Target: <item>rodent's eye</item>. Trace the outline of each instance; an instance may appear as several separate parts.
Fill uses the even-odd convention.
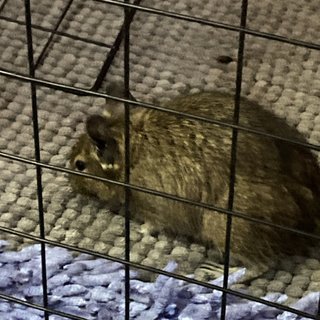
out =
[[[113,144],[107,143],[109,144],[99,145],[101,146],[96,146],[96,153],[99,158],[105,163],[108,165],[109,165],[113,166],[115,161],[115,152],[116,154],[115,146],[111,145]]]
[[[76,168],[80,171],[82,171],[86,169],[86,165],[84,161],[79,160],[78,159],[75,163]]]

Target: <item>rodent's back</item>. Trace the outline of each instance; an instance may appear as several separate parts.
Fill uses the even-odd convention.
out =
[[[132,173],[132,182],[141,185],[194,200],[212,204],[227,209],[229,190],[229,175],[232,133],[232,129],[153,111],[146,111],[144,125],[133,137],[134,144],[133,157],[136,161]],[[320,207],[318,197],[319,170],[314,156],[306,148],[239,130],[238,135],[235,194],[233,209],[270,222],[311,232]],[[181,215],[172,204],[173,212],[166,210],[164,204],[160,223],[172,225],[175,233],[184,230],[192,234],[199,223],[200,238],[208,242],[217,237],[220,246],[224,246],[225,217],[214,215],[213,219],[207,218],[211,215],[202,210],[186,206]],[[245,249],[254,251],[253,246],[264,252],[270,246],[270,254],[283,246],[283,251],[298,250],[298,244],[291,240],[296,236],[277,229],[260,227],[236,218],[234,229],[234,240],[241,249],[250,242],[252,247]],[[234,100],[232,96],[214,93],[203,93],[179,98],[167,104],[170,108],[230,123],[233,121]],[[241,100],[240,125],[299,141],[304,141],[302,135],[272,114],[246,99]],[[157,211],[166,200],[153,198],[147,202],[153,203],[152,210]],[[193,222],[185,227],[183,222],[177,222],[185,220]],[[201,217],[202,222],[194,221],[194,215]],[[288,240],[292,245],[287,246]],[[206,222],[203,227],[203,218]]]
[[[230,161],[232,129],[153,110],[135,108],[132,113],[130,138],[131,152],[131,168],[130,183],[225,208],[228,206]],[[307,150],[300,147],[239,130],[238,135],[235,196],[233,209],[270,222],[310,231],[314,225],[314,219],[318,215],[319,203],[319,170],[314,156]],[[132,191],[131,210],[133,215],[173,233],[191,236],[197,240],[215,245],[223,252],[225,237],[226,215],[135,191]],[[238,217],[234,222],[232,241],[232,251],[257,260],[269,257],[280,248],[286,251],[297,249],[299,240],[279,230],[252,224]],[[170,108],[231,123],[233,119],[234,100],[231,95],[216,93],[203,93],[176,98],[165,105]],[[241,103],[240,124],[249,127],[288,138],[304,141],[303,137],[293,128],[252,102],[242,99]],[[123,201],[123,189],[93,183],[84,187],[106,201],[116,194],[118,201]],[[119,146],[120,154],[118,158],[120,171],[112,177],[123,179],[123,145],[123,122],[114,122],[108,129]],[[83,149],[80,143],[75,149],[74,154]],[[84,135],[85,144],[90,146],[90,139]],[[101,171],[92,173],[103,175]]]
[[[170,193],[176,193],[181,196],[193,198],[197,196],[199,201],[220,201],[222,191],[228,186],[232,136],[232,128],[175,116],[167,113],[149,110],[141,114],[143,125],[139,125],[137,130],[132,132],[132,156],[134,164],[133,178],[137,180],[141,176],[139,172],[140,168],[146,167],[150,176],[158,175],[160,179],[148,182],[149,177],[143,177],[145,185],[151,188],[165,189]],[[315,158],[310,152],[303,147],[239,130],[238,135],[236,176],[240,178],[258,182],[271,181],[283,183],[290,181],[303,185],[307,185],[310,189],[316,186],[315,181],[311,187],[311,181],[318,178],[318,169]],[[206,117],[232,124],[233,120],[234,101],[233,96],[219,93],[202,93],[176,98],[165,106],[176,110]],[[246,99],[241,100],[240,125],[283,137],[303,142],[305,141],[301,134],[296,130],[290,127],[282,120]],[[199,185],[207,180],[211,185],[210,195],[200,197],[198,193],[181,190],[173,183],[186,180],[184,184],[187,189],[188,179],[191,181],[197,178],[200,180],[194,185]],[[167,172],[168,178],[162,178]],[[155,173],[154,168],[160,168]]]

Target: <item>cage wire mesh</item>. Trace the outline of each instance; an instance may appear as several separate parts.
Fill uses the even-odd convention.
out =
[[[129,1],[96,0],[42,1],[3,0],[0,4],[0,60],[1,182],[0,221],[1,238],[8,241],[1,254],[1,285],[1,319],[27,319],[64,319],[138,319],[138,313],[131,287],[135,280],[132,272],[137,270],[139,279],[152,282],[158,274],[186,281],[218,293],[219,310],[205,310],[208,304],[200,305],[202,312],[189,310],[185,315],[195,319],[208,318],[235,319],[245,304],[230,305],[236,299],[244,298],[248,306],[246,319],[261,318],[259,314],[254,315],[251,302],[255,302],[255,310],[264,310],[264,318],[298,319],[302,317],[318,319],[317,294],[320,288],[320,266],[318,248],[309,248],[305,256],[288,257],[280,261],[273,270],[247,282],[231,281],[233,270],[225,259],[224,281],[208,282],[212,276],[210,262],[216,260],[217,252],[179,237],[173,238],[165,234],[153,234],[147,226],[128,219],[128,200],[125,218],[111,213],[101,201],[74,194],[68,183],[67,154],[84,129],[85,116],[101,111],[108,97],[105,93],[110,83],[121,83],[129,101],[147,107],[157,106],[181,94],[212,90],[236,93],[235,107],[237,111],[240,93],[283,118],[307,137],[306,147],[318,152],[320,135],[319,108],[320,103],[319,5],[317,0],[284,2],[262,1],[198,1],[190,0],[168,1]],[[100,288],[121,292],[120,297],[112,299],[119,309],[113,310],[109,300],[90,299],[86,292],[95,288],[90,297],[110,294]],[[157,318],[175,318],[175,309],[171,306]],[[168,299],[170,288],[167,281],[167,291],[162,292],[152,287],[162,299]],[[307,309],[301,298],[316,294]],[[53,269],[69,270],[64,277],[57,277]],[[164,268],[171,259],[177,262],[178,269]],[[117,264],[105,264],[107,260],[124,264],[124,270]],[[130,189],[128,170],[124,187]],[[148,303],[140,299],[141,313]],[[38,268],[37,276],[27,272],[33,268]],[[112,282],[111,278],[121,275],[121,280]],[[165,286],[164,277],[155,284]],[[191,306],[185,296],[184,309]],[[37,281],[30,284],[28,279],[36,276]],[[232,175],[229,188],[235,188]],[[31,243],[40,243],[37,247],[25,245]],[[94,275],[101,279],[93,284]],[[236,138],[232,149],[236,154]],[[110,309],[119,315],[112,317]],[[194,279],[185,276],[194,273]],[[125,134],[130,142],[128,129]],[[183,282],[171,282],[178,286]],[[231,169],[237,165],[233,160]]]

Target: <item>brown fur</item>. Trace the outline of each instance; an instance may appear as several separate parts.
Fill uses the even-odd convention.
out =
[[[130,180],[133,184],[226,208],[228,200],[229,173],[232,129],[175,116],[158,111],[136,108],[131,111],[131,173]],[[319,171],[315,158],[307,149],[260,136],[239,131],[238,140],[234,209],[267,221],[311,232],[315,225],[315,220],[319,213]],[[132,215],[142,221],[148,221],[157,228],[175,234],[191,236],[197,241],[215,246],[223,253],[225,244],[226,215],[135,191],[132,191],[131,206]],[[111,118],[97,118],[97,126],[92,127],[89,120],[87,124],[88,133],[84,134],[74,146],[70,158],[71,167],[76,169],[75,163],[79,159],[85,163],[85,172],[123,181],[124,169],[124,131],[123,116],[119,110],[120,106],[113,104],[109,110]],[[276,253],[302,253],[306,248],[306,240],[292,233],[250,222],[239,218],[233,218],[231,254],[242,259],[245,264],[268,263],[274,259]],[[232,123],[234,103],[233,97],[225,94],[215,93],[202,93],[176,98],[165,106],[186,112]],[[255,104],[243,99],[241,105],[240,124],[289,138],[305,141],[299,133],[284,122]],[[73,187],[80,192],[96,195],[114,208],[124,203],[124,188],[90,179],[85,179],[71,174],[70,179]],[[105,170],[100,165],[105,161],[95,156],[97,140],[103,136],[115,139],[117,146],[110,151],[119,169],[110,168]]]

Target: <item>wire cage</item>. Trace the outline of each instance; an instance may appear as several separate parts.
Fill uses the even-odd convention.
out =
[[[244,0],[225,4],[218,1],[198,3],[191,0],[173,2],[100,0],[84,1],[78,0],[58,1],[3,0],[0,4],[0,24],[2,36],[0,70],[0,86],[6,90],[0,94],[1,116],[1,168],[3,172],[0,229],[3,239],[15,239],[18,247],[27,241],[40,244],[41,285],[38,303],[7,291],[0,293],[1,300],[38,310],[40,319],[87,319],[76,310],[62,311],[54,307],[49,295],[51,275],[48,271],[49,245],[78,253],[117,262],[124,266],[123,318],[132,319],[132,298],[130,274],[133,269],[170,277],[213,290],[221,293],[220,319],[230,318],[227,311],[228,300],[235,297],[273,308],[278,312],[291,312],[293,320],[302,317],[320,320],[319,308],[313,313],[279,302],[261,298],[264,292],[255,295],[229,286],[231,227],[235,216],[275,228],[282,232],[292,232],[319,240],[319,236],[252,218],[233,209],[238,132],[246,132],[303,146],[316,152],[320,150],[316,119],[319,114],[320,89],[319,27],[319,7],[316,1],[273,4],[270,0],[258,4]],[[228,208],[224,209],[130,183],[130,110],[131,106],[140,106],[212,124],[226,126],[232,130],[232,140]],[[133,258],[130,254],[132,238],[137,234],[132,228],[129,209],[131,189],[217,211],[228,216],[227,220],[223,280],[220,285],[165,270],[154,261]],[[126,169],[124,182],[109,180],[70,170],[66,166],[66,154],[82,130],[86,110],[97,111],[105,103],[105,99],[112,99],[125,104]],[[112,219],[105,216],[103,204],[94,203],[103,211],[97,213],[78,197],[68,202],[68,191],[63,174],[70,173],[122,186],[125,190],[125,219],[120,231],[122,248],[119,252],[102,241],[102,233],[106,240],[109,234],[103,232]],[[187,91],[197,92],[203,90],[231,91],[235,93],[234,123],[225,123],[163,107],[159,103]],[[260,101],[307,136],[309,143],[299,142],[244,126],[239,123],[241,95]],[[308,259],[309,272],[295,273],[298,281],[305,277],[316,280],[312,283],[304,283],[295,298],[300,298],[305,291],[319,291],[317,275],[320,265],[318,259]],[[123,84],[125,98],[104,93],[109,82],[120,80]],[[109,319],[107,313],[100,316],[93,312],[97,319]],[[77,233],[78,222],[85,230],[84,234]],[[282,272],[268,287],[278,284]],[[78,218],[76,212],[80,206],[82,211]],[[203,250],[196,246],[193,252]]]

